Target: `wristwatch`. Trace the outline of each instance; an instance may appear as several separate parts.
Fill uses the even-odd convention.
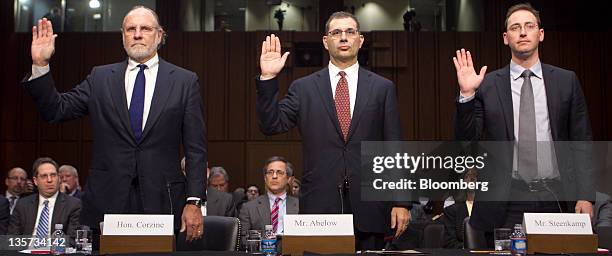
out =
[[[188,204],[191,204],[197,206],[199,208],[201,208],[202,204],[202,200],[200,199],[189,199],[185,202]]]

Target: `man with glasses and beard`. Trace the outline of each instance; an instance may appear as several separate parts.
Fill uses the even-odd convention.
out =
[[[51,22],[45,19],[39,20],[37,25],[32,28],[33,35],[31,49],[32,63],[32,74],[27,75],[22,84],[34,99],[44,120],[53,123],[71,120],[89,115],[94,134],[92,159],[82,201],[81,223],[96,229],[106,213],[136,214],[175,214],[175,228],[185,230],[187,241],[199,238],[204,234],[200,207],[205,198],[203,169],[207,160],[206,132],[203,115],[203,106],[197,74],[169,63],[159,57],[157,52],[165,37],[165,33],[155,12],[143,6],[136,6],[124,17],[122,28],[123,46],[129,58],[119,63],[94,67],[86,79],[71,90],[61,94],[57,90],[49,66],[50,59],[54,52],[55,40]],[[186,157],[186,178],[180,171],[181,143]]]

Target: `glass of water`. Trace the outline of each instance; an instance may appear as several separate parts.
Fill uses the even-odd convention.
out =
[[[256,253],[261,252],[260,248],[261,238],[261,231],[259,230],[249,230],[247,234],[246,245],[246,252],[252,253]]]
[[[76,248],[77,252],[85,254],[91,254],[92,252],[92,234],[91,230],[88,229],[88,227],[84,227],[76,231]]]
[[[494,229],[494,238],[495,250],[498,251],[503,251],[510,250],[511,245],[511,241],[510,237],[512,233],[512,230],[508,228],[496,228],[498,229]]]

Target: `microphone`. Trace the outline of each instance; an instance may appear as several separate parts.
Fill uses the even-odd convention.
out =
[[[171,193],[171,184],[168,182],[166,182],[166,186],[169,200],[170,206],[170,214],[174,214],[173,207],[173,203]]]

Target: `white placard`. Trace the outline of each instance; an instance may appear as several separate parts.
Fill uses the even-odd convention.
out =
[[[284,235],[305,236],[341,236],[354,235],[353,224],[353,218],[352,214],[299,214],[297,215],[285,215],[283,220],[284,226]]]
[[[559,234],[588,235],[593,234],[590,217],[589,214],[561,213],[525,213],[524,216],[523,225],[527,234]]]
[[[135,214],[105,214],[104,219],[104,224],[103,235],[131,235],[158,236],[173,235],[174,226],[173,225],[174,215],[157,215]]]

